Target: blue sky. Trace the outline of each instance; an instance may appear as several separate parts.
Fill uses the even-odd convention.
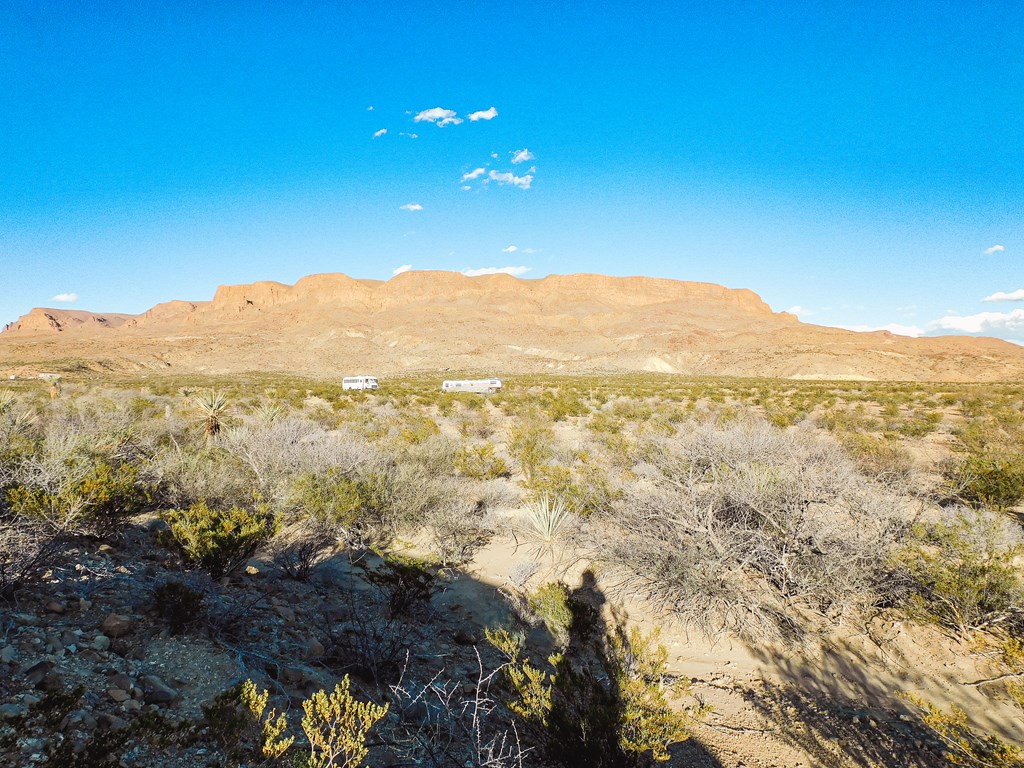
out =
[[[777,310],[796,309],[805,321],[856,328],[895,327],[908,333],[984,333],[1024,343],[1024,9],[1019,2],[917,2],[495,3],[489,2],[89,3],[0,0],[0,324],[38,305],[135,313],[170,298],[209,299],[217,285],[267,279],[288,282],[319,271],[386,280],[396,269],[509,270],[530,279],[554,273],[639,274],[751,288]]]

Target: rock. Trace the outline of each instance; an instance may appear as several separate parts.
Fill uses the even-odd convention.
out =
[[[247,565],[245,569],[245,574],[252,576],[258,575],[260,573],[259,569],[251,565]]]
[[[478,645],[479,640],[474,633],[464,629],[458,629],[454,635],[454,642],[459,645]]]
[[[40,685],[53,668],[55,664],[44,660],[30,666],[23,671],[23,674],[29,684],[34,687]]]
[[[120,638],[132,631],[133,627],[133,622],[130,617],[114,613],[110,613],[102,623],[101,628],[104,634],[111,638]]]
[[[103,730],[116,730],[124,727],[126,724],[125,720],[115,715],[108,713],[101,713],[96,716],[97,727]]]
[[[131,698],[129,693],[119,688],[111,688],[107,690],[107,694],[110,699],[118,703],[126,702]]]
[[[309,638],[305,644],[303,651],[303,658],[307,660],[321,658],[326,652],[322,643],[315,638]]]
[[[67,604],[57,600],[52,600],[47,603],[45,607],[48,612],[56,614],[64,614],[67,610]]]
[[[14,663],[18,658],[18,652],[14,645],[7,645],[2,649],[0,649],[0,663],[9,664]]]
[[[134,700],[127,700],[122,706],[123,710],[128,713],[136,713],[141,712],[143,708],[142,704],[138,701]]]
[[[154,675],[145,675],[140,678],[140,681],[144,695],[144,699],[147,704],[166,704],[172,702],[178,698],[178,692],[169,686],[162,680],[158,677]]]
[[[91,646],[95,651],[105,651],[109,649],[111,644],[111,641],[109,637],[100,633],[93,640]]]
[[[23,717],[28,714],[29,708],[25,703],[9,703],[0,705],[0,721],[8,721]]]
[[[132,681],[128,675],[122,673],[119,673],[108,676],[108,684],[112,687],[121,689],[124,691],[130,691],[132,687]]]
[[[89,610],[92,606],[92,601],[85,598],[80,598],[78,608],[79,606],[79,611],[84,612]]]

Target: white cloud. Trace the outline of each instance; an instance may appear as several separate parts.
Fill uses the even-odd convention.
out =
[[[404,136],[412,139],[416,139],[419,137],[417,133],[412,133],[400,132],[399,136]]]
[[[494,106],[492,106],[488,109],[471,113],[467,116],[470,121],[486,120],[490,120],[497,116],[498,112]]]
[[[462,185],[460,188],[461,190],[468,191],[472,189],[472,187],[468,185]]]
[[[367,107],[367,111],[372,111],[374,110],[374,106],[371,105]]]
[[[79,297],[78,294],[72,292],[70,293],[61,293],[53,296],[51,300],[53,301],[65,303],[73,303],[77,301]]]
[[[784,311],[790,314],[797,315],[795,316],[802,317],[810,316],[816,313],[812,310],[806,309],[799,305],[795,305]]]
[[[1024,288],[1009,292],[996,292],[982,299],[983,302],[1024,301]]]
[[[461,179],[463,182],[475,179],[479,177],[485,173],[487,169],[479,167],[472,171],[464,174]]]
[[[1024,332],[1024,309],[1016,309],[1009,312],[983,312],[965,316],[955,315],[948,315],[931,323],[930,328],[974,334],[986,334],[994,332],[1011,332],[1020,333]]]
[[[505,248],[501,249],[503,253],[513,253],[519,250],[518,246],[514,245],[510,245]]]
[[[417,113],[414,117],[414,122],[431,122],[441,127],[451,124],[459,124],[464,121],[458,117],[455,111],[439,107],[428,109]]]
[[[376,138],[384,135],[388,133],[388,131],[385,127],[373,133],[373,137]]]
[[[412,211],[421,211],[425,208],[421,204],[417,203],[408,203],[399,207],[401,210]]]
[[[918,337],[924,335],[924,330],[916,326],[891,323],[886,325],[880,326],[855,325],[849,326],[834,326],[842,329],[859,332],[868,332],[887,331],[896,335],[912,337]]]
[[[398,275],[409,271],[413,268],[411,264],[406,264],[398,267],[393,270],[392,275]]]
[[[521,275],[526,272],[530,271],[531,267],[521,266],[507,266],[499,268],[495,267],[481,268],[463,270],[462,274],[471,277],[486,275],[501,274],[507,274],[515,276]]]
[[[524,189],[529,189],[533,179],[533,175],[529,174],[520,177],[515,175],[511,172],[500,172],[491,170],[488,175],[490,179],[495,181],[501,185],[512,185]]]
[[[992,255],[998,252],[1005,252],[1005,246],[1000,244],[997,244],[985,249],[984,252],[987,255]]]
[[[513,152],[511,162],[514,164],[525,162],[531,160],[536,159],[535,155],[530,152],[526,147],[522,149]]]
[[[489,154],[492,159],[496,159],[499,157],[498,153],[494,152],[493,152]]]

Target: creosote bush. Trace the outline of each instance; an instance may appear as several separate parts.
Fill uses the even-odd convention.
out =
[[[976,630],[992,628],[1024,620],[1024,583],[1017,562],[1024,549],[1019,530],[999,513],[961,508],[947,519],[933,524],[918,524],[912,530],[910,542],[894,556],[895,582],[905,590],[908,605],[915,616],[939,624],[964,636]]]
[[[277,523],[272,513],[267,509],[258,505],[254,510],[234,505],[229,509],[211,509],[203,500],[186,509],[166,511],[163,516],[169,527],[171,536],[188,560],[204,568],[215,578],[231,574],[248,559],[277,532]]]

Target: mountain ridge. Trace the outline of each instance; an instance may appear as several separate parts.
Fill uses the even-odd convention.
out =
[[[789,313],[773,311],[754,291],[715,284],[646,277],[616,277],[585,273],[525,279],[503,274],[468,277],[456,272],[408,271],[386,281],[357,279],[340,273],[308,275],[292,285],[271,281],[219,286],[209,301],[171,300],[136,315],[36,307],[0,332],[0,371],[72,358],[113,371],[160,371],[216,373],[268,370],[332,376],[357,368],[385,374],[455,368],[512,372],[597,372],[657,371],[695,375],[966,381],[1010,380],[1024,376],[1024,349],[999,339],[959,337],[907,338],[883,331],[862,333],[804,323]]]

